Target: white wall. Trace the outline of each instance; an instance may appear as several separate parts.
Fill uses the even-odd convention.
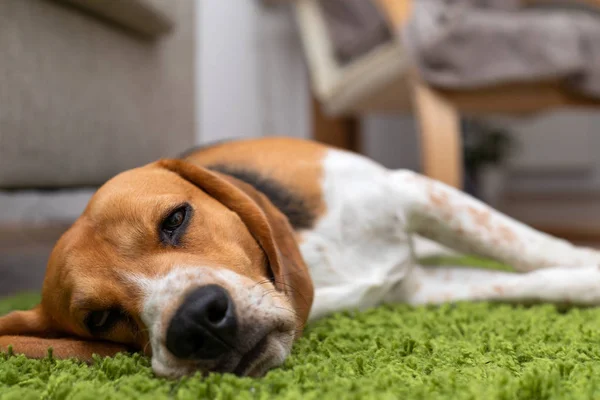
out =
[[[600,136],[597,128],[600,124],[600,114],[592,111],[577,110],[559,110],[551,113],[513,121],[510,125],[517,143],[516,154],[509,164],[511,173],[509,189],[520,192],[569,191],[600,191],[600,155],[597,150],[600,146]]]
[[[362,128],[361,132],[362,144],[362,149],[365,154],[381,163],[389,168],[407,168],[419,171],[421,167],[421,160],[418,137],[414,118],[386,115],[374,115],[362,118]]]
[[[220,1],[199,1],[197,11],[199,15],[197,46],[198,85],[197,90],[198,102],[198,137],[201,142],[207,142],[225,137],[236,137],[257,136],[260,131],[260,105],[257,100],[259,91],[257,76],[258,61],[255,10],[258,2],[252,1],[218,0]]]
[[[310,103],[306,75],[299,40],[295,32],[289,7],[266,8],[258,1],[220,0],[199,2],[198,13],[198,95],[198,140],[203,143],[230,137],[255,137],[263,135],[276,135],[307,136],[310,126],[307,117]]]

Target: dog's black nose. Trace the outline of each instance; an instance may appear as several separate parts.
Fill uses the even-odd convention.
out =
[[[219,285],[208,285],[196,289],[186,297],[183,303],[177,310],[171,320],[166,334],[166,347],[173,355],[181,359],[208,360],[214,359],[230,350],[237,331],[237,322],[233,303],[227,291]]]

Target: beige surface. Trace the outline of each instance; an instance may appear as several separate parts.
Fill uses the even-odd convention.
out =
[[[164,156],[172,156],[194,143],[194,0],[179,0],[170,2],[175,27],[172,32],[156,41],[149,41],[105,21],[56,2],[36,0],[1,0],[0,5],[0,159],[0,187],[59,187],[77,185],[97,185],[122,170],[140,165]]]
[[[463,178],[462,157],[462,146],[461,135],[457,134],[460,130],[460,118],[454,107],[429,87],[417,79],[413,80],[414,105],[420,127],[421,148],[423,163],[423,168],[427,176],[455,187],[461,187]]]
[[[381,9],[385,14],[390,24],[393,28],[400,26],[406,23],[410,17],[412,10],[412,0],[375,0]]]

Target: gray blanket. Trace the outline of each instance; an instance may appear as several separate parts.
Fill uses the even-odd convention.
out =
[[[393,35],[382,12],[372,0],[320,0],[319,4],[322,9],[323,14],[332,43],[334,54],[340,64],[346,64],[360,57],[381,43],[391,40]]]
[[[437,86],[451,88],[474,88],[488,86],[500,83],[538,81],[545,79],[562,80],[565,86],[585,95],[600,98],[600,16],[589,9],[546,7],[521,9],[517,0],[416,0],[413,19],[402,29],[401,35],[424,79]]]

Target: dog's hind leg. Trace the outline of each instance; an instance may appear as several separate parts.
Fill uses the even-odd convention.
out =
[[[450,267],[416,267],[408,278],[402,282],[401,286],[390,292],[385,302],[392,303],[402,302],[414,305],[437,304],[464,301],[491,301],[515,303],[549,303],[582,306],[593,306],[600,305],[600,270],[596,265],[578,268],[560,267],[542,269],[525,273],[515,273],[468,268]]]
[[[464,193],[446,185],[410,171],[391,171],[390,176],[392,186],[401,208],[407,219],[409,230],[460,252],[479,255],[497,260],[511,265],[517,270],[522,272],[549,267],[580,267],[600,264],[600,252],[592,249],[575,246],[568,242],[540,232],[505,215]]]

